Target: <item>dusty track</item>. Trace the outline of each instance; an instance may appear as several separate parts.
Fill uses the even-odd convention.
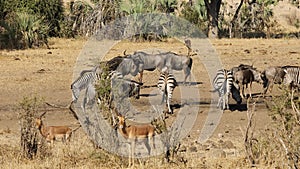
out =
[[[0,144],[7,144],[8,139],[13,140],[9,144],[17,144],[19,140],[19,136],[17,116],[17,108],[18,104],[22,98],[34,95],[44,98],[45,101],[58,105],[65,106],[69,104],[71,100],[71,93],[70,86],[72,79],[73,69],[77,58],[86,40],[78,40],[50,39],[50,45],[51,49],[35,49],[15,51],[0,51],[0,70],[1,74],[0,79]],[[241,63],[246,64],[252,64],[260,70],[268,66],[277,65],[300,65],[300,40],[294,39],[222,39],[211,41],[220,57],[225,68],[230,68]],[[196,75],[196,85],[191,87],[197,87],[200,92],[201,98],[197,104],[200,108],[200,110],[194,126],[189,135],[184,141],[185,144],[190,145],[197,139],[203,126],[208,110],[211,86],[210,86],[205,68],[195,56],[193,68],[193,74]],[[217,140],[221,135],[223,140],[229,140],[233,142],[235,147],[242,147],[241,142],[242,136],[240,128],[244,128],[247,118],[244,104],[241,108],[232,111],[226,110],[223,115],[220,123],[214,133],[212,140]],[[185,54],[186,50],[183,44],[170,40],[167,42],[147,42],[134,44],[127,42],[118,44],[106,54],[106,59],[122,54],[125,49],[128,53],[147,48],[161,48],[165,50]],[[49,112],[46,117],[47,124],[56,125],[73,125],[76,121],[67,109],[57,109],[45,107]],[[268,112],[263,101],[260,98],[256,111],[256,129],[263,129],[269,121]],[[144,72],[145,85],[152,86],[156,84],[158,72]],[[142,105],[147,101],[147,97],[143,97],[137,102],[137,106]],[[262,87],[254,83],[254,93],[259,93]],[[142,94],[148,95],[151,88],[146,88],[142,90]],[[177,103],[178,92],[174,97],[174,103]]]

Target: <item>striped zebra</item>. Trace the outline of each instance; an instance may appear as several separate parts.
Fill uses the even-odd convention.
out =
[[[173,92],[177,84],[176,80],[173,74],[168,72],[169,71],[163,71],[160,75],[158,82],[158,85],[157,85],[162,95],[162,104],[164,101],[166,96],[166,103],[168,108],[168,112],[171,114],[173,114],[173,112],[170,106],[170,103],[172,98]]]
[[[93,69],[89,70],[84,70],[81,72],[79,77],[71,84],[72,96],[73,99],[72,102],[76,103],[79,97],[81,91],[85,89],[85,94],[82,105],[83,110],[85,111],[85,105],[88,104],[93,104],[95,100],[96,93],[95,88],[95,86],[94,86],[97,80],[99,80],[100,73],[99,72],[99,67],[94,67]]]
[[[300,86],[300,67],[298,66],[283,66],[282,68],[285,73],[284,80],[283,79],[284,84],[289,85],[290,88],[299,88]]]
[[[219,70],[218,70],[216,75],[214,79],[213,80],[213,86],[215,90],[213,91],[218,91],[219,95],[219,99],[218,102],[217,107],[223,109],[221,110],[229,109],[229,96],[232,92],[232,96],[240,105],[241,101],[241,97],[239,93],[239,90],[236,90],[235,86],[232,84],[234,83],[233,78],[233,74],[231,70],[221,69]]]
[[[76,103],[79,97],[80,93],[81,90],[91,88],[89,87],[93,86],[97,79],[99,79],[99,74],[97,72],[98,67],[96,67],[90,70],[85,70],[81,71],[81,72],[78,78],[71,84],[71,88],[72,92],[73,102],[75,102]]]

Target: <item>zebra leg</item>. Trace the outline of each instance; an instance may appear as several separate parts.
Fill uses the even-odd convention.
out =
[[[227,92],[225,96],[225,101],[226,105],[225,109],[229,109],[229,96]]]
[[[165,101],[165,93],[162,93],[162,98],[161,103],[162,105]]]
[[[226,97],[225,99],[226,95],[223,95],[222,98],[222,110],[225,110],[226,108]]]
[[[83,102],[81,106],[82,109],[85,114],[85,106],[87,102],[87,98],[85,97],[83,100]]]
[[[167,100],[167,104],[168,108],[170,114],[173,114],[173,111],[171,110],[170,103],[170,98],[168,96]]]
[[[217,108],[221,108],[220,107],[222,101],[222,97],[220,96],[218,101]]]

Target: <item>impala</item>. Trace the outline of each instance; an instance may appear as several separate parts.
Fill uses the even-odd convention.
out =
[[[155,148],[154,143],[154,138],[155,132],[154,134],[155,128],[150,124],[130,125],[128,126],[126,125],[124,116],[118,115],[119,122],[118,125],[119,131],[123,136],[127,140],[129,140],[131,147],[129,153],[130,151],[129,158],[129,167],[131,164],[131,158],[133,162],[132,166],[133,165],[134,167],[134,163],[133,156],[134,156],[135,144],[138,139],[147,139],[147,141],[145,143],[145,145],[148,151],[148,152],[150,156],[151,150],[151,148],[149,142],[151,142],[152,149],[153,148]]]
[[[40,131],[41,135],[46,139],[46,141],[51,143],[52,146],[55,139],[61,138],[63,142],[64,141],[70,141],[71,134],[79,128],[82,126],[77,127],[77,128],[72,130],[72,129],[66,126],[45,126],[42,120],[42,117],[47,113],[45,112],[37,118],[36,117],[35,122],[36,128]]]

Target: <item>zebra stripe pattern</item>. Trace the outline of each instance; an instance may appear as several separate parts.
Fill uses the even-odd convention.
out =
[[[228,100],[231,92],[231,90],[233,83],[233,76],[232,71],[223,69],[219,69],[221,70],[218,70],[216,75],[213,81],[213,86],[215,89],[219,94],[219,100],[217,106],[218,107],[219,107],[223,110],[227,108],[228,110],[229,108]]]
[[[72,92],[73,102],[77,102],[78,99],[80,94],[80,91],[84,89],[90,89],[94,84],[99,77],[100,76],[96,73],[95,69],[91,69],[93,70],[84,70],[81,72],[79,77],[71,84],[71,88]]]
[[[170,103],[172,98],[173,92],[175,88],[177,85],[176,79],[175,79],[174,75],[168,72],[163,72],[165,73],[161,73],[158,82],[158,87],[162,95],[162,102],[164,102],[166,96],[166,99],[169,113],[171,113],[172,115],[173,111],[171,110]]]
[[[300,67],[296,66],[285,66],[283,67],[282,67],[284,71],[287,74],[284,77],[284,84],[290,85],[290,87],[294,87],[299,88],[300,86]]]

